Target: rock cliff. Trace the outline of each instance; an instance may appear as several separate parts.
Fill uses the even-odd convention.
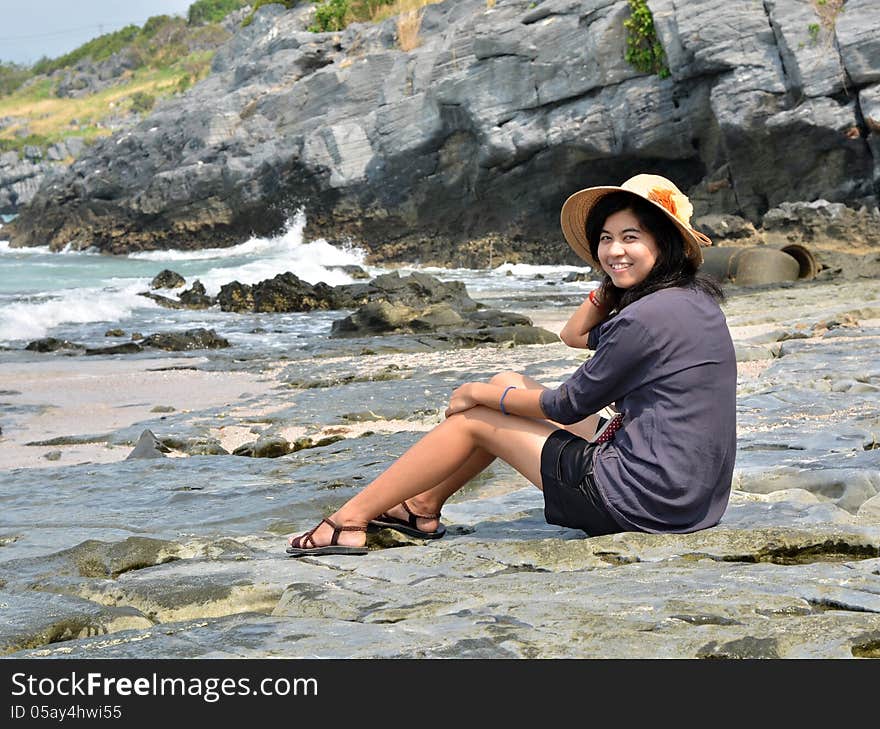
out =
[[[225,245],[278,230],[294,210],[305,207],[309,234],[337,241],[352,237],[382,260],[456,259],[457,252],[493,245],[518,251],[525,261],[574,260],[558,233],[558,210],[568,194],[587,185],[621,181],[642,170],[673,177],[694,198],[697,214],[735,213],[757,224],[767,210],[786,201],[825,200],[875,208],[880,175],[880,47],[880,6],[873,0],[848,0],[836,18],[822,18],[807,0],[754,0],[733,4],[720,0],[647,0],[671,71],[668,79],[639,72],[625,60],[627,0],[500,0],[489,10],[483,0],[450,0],[424,8],[418,47],[406,53],[399,47],[395,21],[351,26],[340,34],[307,32],[312,7],[265,6],[216,53],[211,75],[182,96],[166,101],[136,127],[93,146],[63,174],[47,180],[5,232],[16,245],[95,246],[107,252]]]

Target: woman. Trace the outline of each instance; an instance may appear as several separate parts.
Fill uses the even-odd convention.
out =
[[[443,420],[355,497],[305,535],[290,538],[287,552],[295,557],[328,554],[365,554],[366,529],[390,528],[425,539],[443,537],[440,510],[450,496],[499,457],[543,491],[547,522],[583,530],[590,536],[626,531],[690,533],[717,524],[727,507],[734,463],[736,364],[731,338],[718,302],[723,297],[716,282],[696,273],[702,261],[701,246],[712,242],[690,226],[691,204],[672,182],[660,176],[640,174],[617,186],[587,188],[574,194],[562,205],[561,224],[566,240],[579,256],[605,273],[604,281],[567,321],[559,336],[569,346],[596,350],[560,387],[550,389],[523,375],[505,371],[487,382],[469,382],[454,390]],[[601,437],[596,438],[597,412],[612,404],[620,413]]]

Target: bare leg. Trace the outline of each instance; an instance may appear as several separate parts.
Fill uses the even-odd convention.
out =
[[[476,448],[470,458],[451,475],[436,486],[407,500],[408,505],[414,513],[427,515],[440,514],[443,506],[448,499],[463,486],[484,470],[494,461],[496,457],[483,449]],[[416,521],[417,528],[428,532],[435,531],[439,526],[439,519],[424,519],[420,517]],[[402,519],[407,519],[409,515],[402,505],[397,505],[383,513]]]
[[[416,514],[440,514],[443,506],[450,496],[491,464],[495,459],[494,455],[481,449],[476,449],[469,459],[451,475],[429,490],[408,499],[409,506]],[[532,379],[518,373],[510,371],[497,374],[491,378],[490,383],[502,386],[512,385],[526,389],[546,389],[543,385]],[[415,522],[418,528],[429,532],[438,529],[439,519],[419,519]],[[383,513],[402,519],[407,519],[409,515],[402,505],[399,504]]]
[[[489,456],[501,458],[541,489],[540,457],[544,442],[557,426],[546,421],[514,416],[506,416],[493,409],[480,406],[450,417],[429,432],[372,482],[330,517],[339,525],[362,525],[405,500],[435,489],[434,498],[444,500],[467,481],[466,474],[484,469]],[[346,531],[339,536],[339,544],[361,546],[365,540],[364,532]],[[330,543],[331,528],[323,523],[313,535],[316,545]]]
[[[407,503],[416,514],[438,514],[442,511],[445,501],[475,476],[484,470],[495,460],[495,456],[485,451],[476,451],[458,470],[446,479],[429,490],[410,498]],[[518,372],[508,371],[493,376],[490,382],[503,388],[511,385],[528,390],[547,390],[540,382]],[[590,416],[568,426],[552,421],[546,421],[557,428],[561,428],[577,435],[586,440],[592,440],[595,435],[599,420],[598,414]],[[439,519],[420,519],[416,519],[416,526],[424,531],[433,532],[440,524]],[[410,514],[399,504],[383,513],[402,519],[407,519]]]

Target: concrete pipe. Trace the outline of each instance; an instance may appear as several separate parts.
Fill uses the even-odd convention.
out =
[[[729,281],[741,285],[767,284],[813,278],[817,274],[818,266],[811,252],[802,246],[792,245],[782,249],[763,247],[710,247],[703,250],[704,262],[700,270],[716,277],[720,282]]]
[[[819,264],[812,252],[803,245],[795,244],[791,244],[778,249],[791,256],[799,263],[799,272],[798,279],[808,280],[813,278],[819,274]]]

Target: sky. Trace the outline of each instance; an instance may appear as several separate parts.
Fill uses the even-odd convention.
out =
[[[186,16],[188,8],[195,0],[0,0],[0,61],[30,65],[44,56],[52,58],[62,55],[104,33],[108,33],[130,24],[142,26],[149,17],[161,14]]]

